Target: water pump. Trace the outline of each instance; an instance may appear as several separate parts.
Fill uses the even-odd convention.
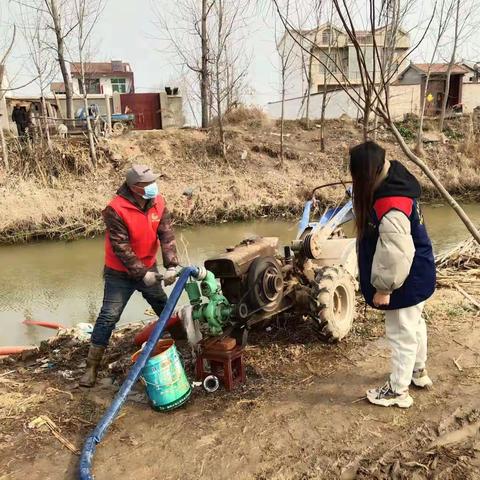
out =
[[[207,323],[212,335],[221,335],[233,312],[233,308],[228,301],[223,295],[217,280],[212,272],[206,271],[205,278],[199,283],[196,281],[191,281],[186,284],[185,289],[189,298],[190,303],[193,307],[192,316],[193,320],[197,320],[202,323]],[[206,303],[202,302],[202,296],[208,300]]]

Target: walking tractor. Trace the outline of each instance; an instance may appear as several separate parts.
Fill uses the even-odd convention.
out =
[[[312,319],[321,338],[330,342],[341,340],[351,330],[355,309],[355,294],[357,270],[356,243],[355,238],[346,238],[342,226],[353,218],[350,191],[346,191],[346,199],[342,205],[326,209],[317,222],[311,219],[317,209],[316,191],[330,184],[318,187],[313,191],[311,200],[306,202],[296,238],[284,250],[283,255],[279,255],[279,239],[275,237],[261,237],[244,240],[234,248],[228,248],[226,252],[205,261],[204,279],[198,283],[193,280],[185,286],[192,308],[192,318],[209,327],[209,333],[214,336],[234,336],[242,345],[246,344],[248,331],[254,324],[267,321],[278,314],[289,312]]]
[[[135,341],[141,344],[146,341],[110,407],[85,442],[80,460],[80,479],[92,480],[91,467],[96,446],[117,414],[136,380],[142,377],[152,408],[166,412],[185,403],[191,395],[191,388],[172,340],[160,338],[168,321],[181,317],[186,320],[187,334],[192,343],[198,343],[200,336],[196,327],[199,323],[208,334],[197,351],[196,362],[196,377],[208,392],[216,391],[221,378],[227,391],[246,379],[242,355],[250,327],[285,312],[312,319],[322,338],[328,341],[338,341],[348,334],[353,322],[357,263],[355,239],[345,237],[341,226],[352,219],[352,205],[349,192],[343,206],[327,209],[317,221],[310,220],[317,208],[316,191],[323,186],[314,190],[311,201],[306,202],[296,238],[279,254],[279,239],[274,237],[247,239],[224,253],[206,261],[204,267],[185,267],[180,274],[160,318],[137,335]],[[185,287],[190,303],[172,317],[174,309]]]

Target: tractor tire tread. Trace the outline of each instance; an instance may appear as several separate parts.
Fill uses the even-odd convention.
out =
[[[341,267],[327,267],[318,268],[313,284],[311,306],[310,304],[311,316],[315,322],[315,328],[322,340],[331,343],[337,342],[346,336],[350,330],[352,325],[355,309],[355,283],[353,278]],[[342,287],[346,296],[347,309],[345,317],[340,321],[333,314],[333,303],[334,292],[338,287]]]

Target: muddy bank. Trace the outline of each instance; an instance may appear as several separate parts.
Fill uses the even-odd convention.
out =
[[[11,156],[15,174],[0,176],[0,207],[3,213],[0,222],[0,243],[15,243],[40,238],[71,239],[96,235],[104,232],[100,212],[122,181],[123,172],[132,161],[148,163],[162,173],[161,188],[174,215],[176,223],[181,225],[251,219],[262,216],[287,217],[298,213],[312,189],[317,185],[346,178],[346,163],[349,147],[361,141],[361,130],[351,121],[330,121],[327,130],[327,148],[325,153],[319,152],[319,129],[306,130],[297,123],[288,123],[286,130],[286,156],[283,166],[278,162],[279,144],[278,128],[262,116],[232,122],[227,128],[228,160],[219,157],[214,131],[185,130],[142,132],[132,132],[124,136],[102,141],[99,146],[100,160],[96,168],[90,167],[86,144],[79,140],[68,143],[58,140],[52,153],[40,151],[36,148],[13,152]],[[480,195],[480,174],[479,161],[470,142],[466,145],[461,133],[462,125],[445,141],[426,144],[426,160],[451,192],[463,198],[478,199]],[[388,149],[390,158],[405,159],[388,132],[381,131],[377,140]],[[426,199],[438,198],[427,179],[421,174]],[[337,200],[342,190],[333,188],[323,191],[325,201]],[[187,190],[192,193],[191,200],[182,194]],[[408,124],[403,131],[408,136]]]

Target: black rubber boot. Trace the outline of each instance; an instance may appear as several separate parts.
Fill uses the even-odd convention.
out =
[[[105,351],[105,347],[101,346],[91,345],[88,353],[87,360],[87,365],[86,370],[84,374],[81,378],[79,384],[85,387],[93,387],[95,384],[98,372],[99,367]]]

